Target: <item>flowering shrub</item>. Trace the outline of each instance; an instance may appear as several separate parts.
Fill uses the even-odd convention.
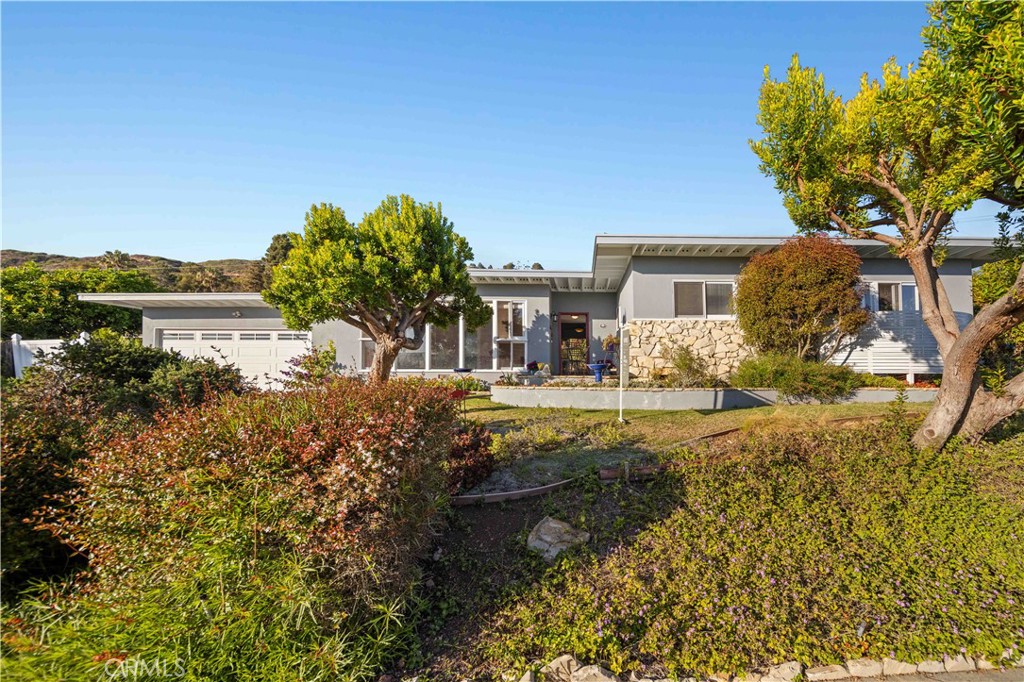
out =
[[[42,578],[63,569],[69,557],[67,550],[48,533],[35,529],[32,517],[55,496],[68,492],[74,483],[67,476],[67,467],[84,457],[91,432],[96,438],[111,430],[131,432],[149,420],[158,408],[198,404],[210,395],[247,390],[247,385],[236,369],[217,365],[213,360],[187,358],[160,349],[145,347],[139,341],[101,329],[84,343],[76,341],[62,343],[59,355],[46,357],[26,371],[25,379],[5,382],[0,431],[2,466],[0,514],[4,587],[11,589],[28,578]]]
[[[500,671],[571,651],[586,662],[603,662],[618,672],[653,666],[674,677],[741,671],[794,659],[812,666],[865,656],[915,661],[965,653],[998,661],[1004,649],[1024,646],[1024,536],[1024,434],[997,444],[951,448],[939,453],[919,453],[908,443],[911,431],[894,418],[890,424],[859,429],[822,428],[779,436],[769,433],[738,442],[713,459],[697,458],[675,474],[681,503],[634,541],[607,554],[565,559],[531,590],[518,593],[494,616],[479,655]]]
[[[59,514],[52,529],[90,557],[91,578],[57,602],[58,610],[46,599],[22,607],[22,623],[9,638],[8,647],[17,654],[6,669],[53,679],[94,679],[108,655],[179,658],[190,677],[206,679],[363,679],[387,658],[402,651],[404,601],[416,574],[416,564],[447,486],[442,464],[450,454],[457,416],[456,404],[441,390],[403,381],[372,387],[352,379],[337,379],[320,388],[230,397],[209,405],[159,416],[154,426],[134,437],[116,436],[93,453],[89,464],[76,468],[77,491],[71,511]],[[25,645],[44,626],[50,634],[42,648]]]

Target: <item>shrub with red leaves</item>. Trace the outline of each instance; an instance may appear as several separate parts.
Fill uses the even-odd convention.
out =
[[[447,466],[448,472],[449,490],[453,495],[471,488],[484,481],[493,471],[495,464],[494,454],[490,450],[492,433],[480,424],[469,423],[462,426],[456,434]]]
[[[160,415],[153,426],[135,436],[111,436],[74,470],[76,490],[49,527],[64,540],[89,555],[90,573],[59,600],[59,609],[43,601],[24,607],[23,640],[45,625],[48,635],[45,647],[24,648],[9,669],[40,678],[95,679],[99,665],[93,658],[106,650],[170,661],[189,653],[180,663],[190,677],[209,679],[368,679],[409,640],[406,601],[417,574],[417,563],[431,539],[431,525],[448,496],[446,464],[452,452],[459,408],[447,389],[409,380],[374,386],[341,377],[314,388],[226,397],[203,406]]]

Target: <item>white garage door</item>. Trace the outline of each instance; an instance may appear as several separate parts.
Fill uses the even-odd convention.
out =
[[[310,336],[308,332],[298,332],[286,330],[240,331],[205,329],[190,331],[161,331],[161,347],[167,350],[175,350],[186,356],[211,358],[223,364],[230,363],[238,367],[242,374],[266,387],[272,387],[277,379],[282,378],[282,371],[289,368],[288,361],[310,349]]]

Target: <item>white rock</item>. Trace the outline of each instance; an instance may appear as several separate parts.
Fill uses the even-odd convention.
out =
[[[553,660],[540,669],[540,676],[543,682],[569,682],[573,673],[581,667],[578,661],[572,655],[562,655]]]
[[[769,667],[767,672],[763,678],[763,682],[791,682],[803,672],[800,663],[794,661],[790,661],[781,664]]]
[[[940,673],[945,672],[945,667],[941,661],[931,660],[928,660],[917,663],[917,668],[919,673]]]
[[[573,546],[587,542],[590,538],[589,533],[577,529],[566,523],[546,516],[542,521],[537,524],[529,534],[527,543],[528,547],[539,552],[547,561],[553,561],[559,553]]]
[[[978,670],[995,670],[999,668],[983,658],[976,658],[975,663]]]
[[[764,679],[762,675],[758,673],[754,672],[748,672],[737,676],[735,679],[735,682],[760,682]]]
[[[618,678],[611,672],[597,665],[588,665],[580,668],[571,674],[571,682],[619,682]]]
[[[848,678],[850,674],[843,665],[826,665],[807,669],[804,674],[805,678],[810,682],[821,682],[829,680],[836,680]]]
[[[859,658],[846,661],[846,667],[852,677],[880,677],[883,673],[883,667],[881,663],[875,660],[868,658]]]
[[[959,655],[955,657],[944,656],[944,663],[946,672],[969,672],[975,670],[974,660],[963,655]]]
[[[918,671],[918,667],[916,664],[908,663],[889,658],[884,658],[882,662],[883,671],[883,675],[887,676],[892,676],[908,674],[916,674]]]
[[[520,679],[519,682],[536,682],[536,677],[534,671],[531,670],[526,672]]]

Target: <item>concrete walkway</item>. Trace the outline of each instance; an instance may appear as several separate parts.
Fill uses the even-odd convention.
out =
[[[1024,668],[1009,668],[1011,669],[945,673],[918,673],[906,675],[892,676],[885,678],[856,678],[861,682],[867,682],[871,680],[887,680],[887,682],[1024,682]]]

